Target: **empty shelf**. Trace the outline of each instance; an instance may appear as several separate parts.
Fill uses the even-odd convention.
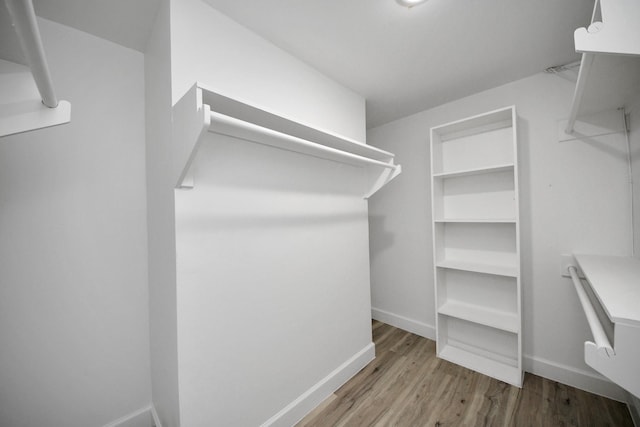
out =
[[[511,277],[518,277],[518,269],[516,266],[500,265],[473,262],[457,260],[443,260],[436,264],[437,267],[453,269],[474,272],[497,275]]]
[[[513,333],[518,333],[520,329],[519,318],[515,313],[493,310],[482,306],[454,301],[448,301],[439,308],[437,313],[469,321]]]
[[[439,223],[516,223],[516,218],[443,218],[441,219],[435,219],[434,222]]]
[[[501,164],[503,165],[498,165],[480,168],[477,168],[447,172],[436,173],[432,175],[435,178],[449,178],[465,176],[469,176],[490,173],[512,171],[514,170],[514,164]]]

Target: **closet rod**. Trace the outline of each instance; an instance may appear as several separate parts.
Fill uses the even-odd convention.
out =
[[[594,54],[590,53],[583,53],[582,56],[575,90],[571,106],[570,113],[565,131],[565,133],[570,134],[574,133],[575,122],[576,122],[585,88],[588,77],[594,58]]]
[[[58,101],[53,86],[44,51],[33,5],[31,0],[4,0],[9,12],[13,26],[17,35],[22,51],[29,66],[37,87],[41,95],[43,104],[50,108],[54,108],[58,106]]]
[[[324,153],[330,158],[343,158],[347,163],[354,164],[367,164],[395,170],[400,166],[398,165],[377,160],[340,150],[280,132],[212,111],[210,114],[211,120],[209,128],[209,132],[215,133],[242,139],[261,144],[296,152],[305,153],[311,155],[315,152]]]
[[[582,285],[580,278],[578,276],[576,266],[569,266],[568,271],[570,275],[577,293],[591,331],[594,338],[595,345],[597,346],[598,352],[604,351],[607,356],[612,356],[616,354],[611,345],[602,325],[588,296]]]

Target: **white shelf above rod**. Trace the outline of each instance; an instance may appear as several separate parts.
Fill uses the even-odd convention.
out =
[[[53,85],[41,38],[33,5],[31,0],[4,0],[21,49],[41,98],[41,102],[30,93],[26,100],[20,92],[19,99],[14,99],[10,96],[1,100],[0,107],[0,137],[16,134],[71,122],[71,106],[69,102],[57,98]],[[25,71],[19,76],[28,75]]]
[[[223,95],[196,83],[175,105],[173,111],[174,164],[177,188],[193,188],[193,172],[191,166],[198,150],[207,133],[217,134],[323,159],[351,165],[362,169],[358,173],[365,173],[366,185],[363,197],[368,198],[401,173],[401,165],[394,163],[394,154],[336,134],[295,121],[255,105]]]
[[[563,275],[569,273],[575,286],[594,338],[594,341],[585,341],[584,346],[585,363],[598,372],[636,396],[640,396],[640,371],[637,364],[640,359],[640,308],[638,304],[640,297],[640,259],[627,256],[618,256],[575,254],[562,257]]]

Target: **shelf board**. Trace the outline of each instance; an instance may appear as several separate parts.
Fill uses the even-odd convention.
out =
[[[383,161],[388,161],[394,158],[394,154],[356,140],[299,121],[295,121],[269,109],[251,102],[227,96],[216,90],[201,83],[197,83],[198,87],[202,89],[202,97],[203,103],[209,105],[211,110],[264,128],[276,130],[282,133],[313,142],[329,147],[361,156]]]
[[[640,46],[638,42],[640,38],[640,29],[637,25],[637,19],[640,15],[640,3],[636,0],[599,0],[596,4],[597,8],[592,19],[592,26],[579,28],[574,32],[574,40],[576,52],[598,53],[631,56],[640,54]]]
[[[254,143],[317,158],[356,166],[360,174],[365,176],[366,182],[365,192],[362,198],[368,198],[401,173],[401,166],[394,163],[394,154],[368,145],[291,119],[252,104],[221,94],[196,83],[182,97],[173,108],[174,128],[173,140],[175,140],[172,166],[177,188],[193,188],[193,179],[189,179],[189,185],[185,182],[192,172],[191,167],[200,146],[204,140],[219,141],[218,137],[209,138],[208,134]]]
[[[489,376],[516,386],[521,388],[522,384],[522,373],[519,368],[485,356],[448,344],[438,352],[438,357],[459,365],[463,366]]]
[[[436,223],[511,223],[516,224],[516,219],[514,218],[454,218],[448,218],[444,219],[440,218],[433,221]]]
[[[512,116],[513,107],[507,107],[499,109],[468,118],[463,119],[448,123],[432,128],[433,132],[440,136],[442,141],[445,141],[498,129],[513,126],[513,114]]]
[[[494,310],[478,305],[465,303],[457,301],[449,300],[438,309],[438,313],[444,315],[480,324],[512,333],[518,333],[520,329],[519,318],[516,313]]]
[[[433,179],[451,178],[455,177],[470,176],[482,174],[510,171],[514,171],[514,164],[500,164],[502,165],[497,165],[486,167],[447,172],[442,172],[433,174]]]
[[[518,277],[518,269],[516,266],[500,265],[481,263],[457,260],[444,260],[436,263],[437,267],[467,271],[488,274],[512,277]]]

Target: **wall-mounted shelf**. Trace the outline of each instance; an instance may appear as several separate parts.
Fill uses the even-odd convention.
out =
[[[55,93],[44,51],[34,9],[31,0],[4,0],[6,4],[19,44],[41,97],[41,100],[20,98],[16,99],[7,94],[15,88],[6,86],[13,86],[17,82],[7,81],[0,82],[3,96],[0,100],[0,137],[66,123],[70,121],[71,104],[66,101],[59,101]]]
[[[496,263],[485,263],[451,259],[445,259],[437,262],[436,267],[481,273],[504,276],[511,277],[517,277],[518,273],[518,268],[513,265],[499,265]]]
[[[485,306],[449,300],[439,308],[439,314],[443,314],[450,317],[454,317],[509,332],[516,333],[519,331],[519,319],[516,313],[489,309]]]
[[[435,218],[433,222],[440,223],[494,223],[503,224],[516,223],[517,220],[514,218],[481,218]]]
[[[507,164],[505,165],[498,165],[486,167],[463,170],[433,174],[433,178],[450,178],[457,177],[470,176],[493,173],[496,172],[504,172],[513,171],[514,165],[512,164]]]
[[[177,151],[176,187],[188,187],[190,169],[197,150],[207,132],[223,135],[302,154],[351,165],[362,168],[367,172],[368,186],[363,197],[369,197],[401,173],[401,166],[394,163],[394,154],[333,133],[297,122],[254,105],[221,94],[197,83],[180,99],[174,108],[174,139]]]
[[[585,360],[587,364],[636,396],[640,398],[640,259],[632,257],[591,255],[579,255],[575,254],[576,263],[567,269],[572,279],[594,337],[593,341],[586,341],[584,345]],[[578,268],[586,280],[581,280],[578,273]],[[563,271],[563,276],[568,272]]]
[[[563,128],[565,134],[570,135],[575,134],[589,136],[589,119],[583,124],[577,119],[599,112],[628,106],[640,92],[640,25],[640,3],[636,0],[596,0],[591,25],[587,28],[580,28],[574,31],[575,50],[583,54],[569,117]],[[619,129],[621,125],[613,123],[614,129]]]
[[[432,207],[434,246],[437,354],[442,358],[518,386],[522,386],[521,321],[517,157],[515,107],[510,107],[432,128],[431,134]]]

